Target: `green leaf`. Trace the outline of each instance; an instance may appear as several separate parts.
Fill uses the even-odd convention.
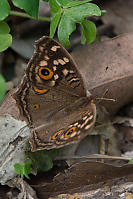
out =
[[[64,13],[60,21],[58,29],[58,36],[59,40],[62,44],[63,45],[66,47],[69,47],[70,46],[69,37],[70,35],[76,28],[75,22],[72,20],[71,21],[71,17],[68,15]]]
[[[50,29],[50,37],[53,38],[58,25],[61,17],[61,12],[56,14],[51,18]]]
[[[4,98],[6,91],[6,84],[4,79],[2,75],[0,75],[0,102],[2,102]]]
[[[96,27],[94,23],[88,20],[83,20],[81,26],[82,40],[82,44],[83,44],[87,43],[88,44],[92,43],[95,39],[96,37]]]
[[[66,15],[67,15],[72,18],[70,19],[78,23],[81,23],[84,18],[90,16],[101,16],[101,12],[99,7],[97,5],[90,3],[85,3],[87,4],[84,4],[74,7],[69,8],[65,11]]]
[[[50,170],[53,166],[53,162],[51,157],[48,153],[47,151],[36,151],[38,152],[34,152],[34,154],[30,154],[30,157],[32,160],[34,168],[35,168],[39,171],[46,171]]]
[[[64,8],[72,7],[84,4],[93,0],[82,0],[84,1],[74,0],[76,1],[71,1],[64,6]]]
[[[3,21],[0,21],[0,34],[8,34],[10,31],[10,29],[7,23]]]
[[[58,25],[61,15],[62,10],[61,9],[57,2],[54,0],[49,0],[49,3],[51,12],[51,16],[50,31],[50,36],[52,39],[54,35]]]
[[[50,0],[43,0],[44,2],[48,2]]]
[[[4,20],[9,14],[10,10],[10,8],[9,4],[7,0],[0,0],[0,20]]]
[[[31,168],[31,160],[30,160],[24,164],[16,163],[14,164],[14,168],[17,174],[21,176],[21,178],[24,178],[24,176],[29,179],[30,179],[28,175],[30,174],[32,169]]]
[[[128,163],[131,164],[133,164],[133,158],[131,158]]]
[[[56,13],[61,12],[61,8],[57,2],[56,0],[49,0],[49,4],[52,18]]]
[[[39,0],[12,0],[13,4],[18,7],[25,10],[30,16],[37,18],[38,16],[39,2]]]
[[[0,34],[0,52],[1,52],[5,50],[11,45],[12,41],[12,36],[9,34]]]
[[[60,42],[66,47],[70,46],[69,37],[72,32],[76,29],[76,27],[75,23],[82,23],[85,17],[90,16],[94,16],[92,15],[99,16],[101,15],[101,12],[98,6],[94,4],[90,3],[85,3],[87,4],[78,5],[80,6],[73,7],[66,9],[65,10],[60,21],[58,29],[58,37]],[[94,24],[91,31],[93,30],[93,34],[94,32]],[[87,40],[89,39],[87,37],[87,39],[86,42],[91,42]],[[92,34],[91,36],[91,41],[92,39]],[[85,38],[84,36],[83,41]],[[85,34],[82,35],[85,36]]]
[[[31,159],[32,160],[32,164],[33,170],[43,171],[47,171],[51,169],[53,167],[53,163],[52,159],[58,155],[59,151],[58,149],[53,149],[49,150],[37,151],[33,153],[29,151],[29,152],[27,151],[26,153],[27,157]]]
[[[60,5],[64,7],[69,3],[70,3],[71,0],[57,0],[57,1]]]
[[[30,159],[29,161],[25,163],[24,168],[24,176],[28,179],[30,179],[28,175],[30,174],[32,169],[31,166],[32,163]]]
[[[0,34],[0,52],[1,52],[7,49],[12,43],[12,36],[9,34]]]
[[[101,10],[101,16],[103,16],[108,12],[106,10]]]
[[[1,52],[7,49],[12,43],[12,36],[8,33],[10,32],[10,28],[9,28],[8,24],[3,21],[0,21],[0,52]]]
[[[49,171],[53,166],[53,162],[50,156],[48,155],[43,155],[43,158],[38,160],[40,161],[38,162],[37,163],[37,170],[40,171]]]
[[[22,177],[21,175],[23,174],[23,165],[19,163],[15,163],[14,166],[14,170],[15,168],[16,173]]]

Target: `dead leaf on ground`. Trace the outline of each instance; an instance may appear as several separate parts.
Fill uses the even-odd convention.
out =
[[[56,176],[55,177],[51,183],[41,183],[36,181],[36,185],[32,185],[32,187],[34,187],[37,192],[37,193],[40,198],[41,199],[57,195],[63,193],[67,194],[82,192],[84,191],[86,186],[87,186],[87,190],[93,190],[98,188],[104,184],[100,185],[99,183],[104,182],[104,183],[110,181],[111,183],[113,179],[120,178],[132,174],[133,169],[133,165],[128,164],[121,167],[116,167],[108,164],[104,164],[99,162],[95,162],[85,161],[86,162],[81,162],[76,164],[72,166],[68,169],[63,172],[65,173],[61,173]],[[42,176],[43,180],[44,179],[46,177]]]
[[[118,135],[117,137],[119,141],[120,144],[119,145],[120,150],[122,154],[122,156],[125,156],[131,158],[133,157],[133,118],[121,116],[118,116],[114,118],[115,127],[117,130]]]
[[[75,193],[76,194],[61,194],[57,196],[56,195],[56,199],[82,199],[82,198],[79,194]],[[50,197],[49,199],[55,199],[55,195],[54,197]]]
[[[102,20],[105,25],[109,24],[113,24],[114,26],[114,31],[116,35],[120,35],[122,33],[133,32],[133,25],[132,21],[133,15],[132,9],[133,11],[133,1],[131,0],[125,0],[127,1],[121,0],[116,0],[112,1],[112,0],[110,1],[104,1],[103,9],[107,10],[107,14],[106,15],[102,17]]]
[[[101,100],[100,104],[106,107],[107,111],[111,114],[115,113],[123,106],[133,100],[133,56],[133,33],[128,33],[130,34],[125,34],[115,38],[103,42],[99,42],[94,44],[90,46],[86,46],[79,50],[72,53],[72,55],[76,62],[84,78],[87,85],[87,89],[94,95],[95,99],[104,97],[105,98],[117,100],[115,102],[110,100]]]

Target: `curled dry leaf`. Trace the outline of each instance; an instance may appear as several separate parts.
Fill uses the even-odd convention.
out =
[[[102,97],[116,100],[115,102],[110,100],[101,100],[100,104],[106,107],[107,110],[111,115],[115,113],[124,105],[132,101],[133,99],[133,91],[132,93],[133,87],[133,47],[132,43],[133,39],[133,33],[128,33],[130,34],[125,34],[115,38],[103,42],[99,42],[94,44],[90,46],[85,46],[81,51],[81,49],[72,53],[72,55],[76,62],[84,78],[87,85],[87,89],[93,94],[95,98],[102,98]]]
[[[44,183],[40,184],[40,180],[34,185],[33,186],[37,191],[38,195],[40,199],[47,198],[51,196],[54,196],[63,193],[68,194],[84,192],[86,187],[87,187],[87,191],[96,189],[103,186],[104,185],[99,183],[104,182],[113,182],[112,180],[118,178],[116,179],[132,174],[133,166],[133,165],[127,165],[120,167],[116,167],[111,165],[98,162],[94,162],[86,161],[85,162],[81,162],[76,164],[72,166],[63,173],[61,173],[56,176],[55,177],[51,183]],[[45,179],[44,175],[42,179]],[[132,178],[133,180],[133,175]]]
[[[9,115],[16,119],[17,120],[19,120],[19,113],[20,115],[18,107],[16,106],[16,102],[14,98],[12,96],[15,91],[15,89],[13,89],[6,95],[5,99],[0,107],[0,113],[1,117],[3,114],[3,116],[5,115]]]

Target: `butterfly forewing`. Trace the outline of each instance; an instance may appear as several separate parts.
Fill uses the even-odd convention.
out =
[[[31,79],[31,83],[43,89],[43,88],[47,89],[49,86],[50,88],[53,86],[58,90],[62,90],[70,95],[73,95],[81,97],[82,96],[86,96],[86,91],[83,80],[82,79],[80,74],[75,66],[76,66],[76,64],[70,55],[66,50],[66,49],[59,44],[59,43],[54,40],[49,38],[50,37],[42,37],[36,44],[35,53],[32,58],[27,69],[27,76]],[[40,66],[48,68],[53,72],[53,75],[51,79],[47,81],[43,80],[38,77],[38,73]],[[34,82],[32,81],[34,78]]]

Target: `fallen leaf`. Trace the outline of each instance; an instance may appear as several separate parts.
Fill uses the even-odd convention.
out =
[[[132,93],[133,85],[133,47],[132,43],[133,39],[133,33],[128,33],[112,39],[107,40],[103,42],[98,42],[90,46],[86,46],[83,48],[72,53],[74,59],[78,65],[79,70],[80,70],[85,81],[87,86],[87,89],[94,95],[95,99],[105,97],[103,98],[111,99],[115,100],[115,102],[111,100],[100,100],[99,104],[103,105],[111,115],[115,114],[121,107],[133,100],[133,91]]]
[[[63,172],[65,173],[61,173],[57,175],[56,175],[51,183],[44,183],[41,181],[42,183],[36,181],[36,185],[32,185],[32,187],[34,187],[37,192],[40,199],[45,198],[43,197],[48,198],[48,197],[57,195],[62,193],[69,194],[75,193],[82,192],[84,191],[86,186],[87,186],[87,190],[93,190],[99,187],[100,187],[100,182],[106,182],[111,181],[114,179],[120,178],[132,174],[133,169],[133,165],[128,164],[121,167],[118,167],[107,164],[96,162],[85,161],[75,164],[68,169]],[[45,180],[45,178],[43,175],[43,179]]]
[[[133,25],[132,21],[133,15],[132,9],[133,11],[133,1],[131,0],[125,0],[127,1],[120,0],[116,0],[114,1],[105,1],[104,4],[104,9],[108,11],[107,12],[106,15],[102,17],[102,20],[105,25],[108,24],[113,24],[114,26],[114,31],[116,35],[120,35],[122,33],[132,32],[133,30]]]

